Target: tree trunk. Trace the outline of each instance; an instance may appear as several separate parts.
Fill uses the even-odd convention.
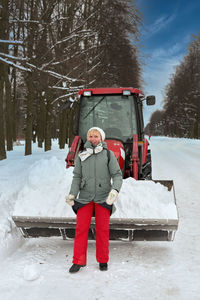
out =
[[[13,140],[12,123],[13,117],[12,112],[11,95],[11,85],[8,76],[8,68],[9,67],[5,66],[5,75],[4,73],[5,79],[5,86],[6,104],[6,133],[7,147],[7,151],[9,151],[13,150]]]
[[[4,130],[4,126],[3,109],[3,77],[0,70],[0,72],[0,160],[6,159],[5,141]],[[2,66],[1,62],[0,64],[0,69],[1,71],[3,69]]]
[[[46,113],[45,124],[45,151],[47,151],[51,150],[51,121],[50,106],[50,102],[49,95],[47,95]]]
[[[68,121],[68,136],[69,144],[70,146],[74,138],[74,132],[73,134],[74,128],[74,123],[72,122],[75,122],[74,114],[74,110],[72,109],[70,109],[68,116],[69,116],[68,119],[69,123]]]
[[[13,150],[12,137],[12,119],[11,98],[11,86],[9,78],[9,66],[5,64],[4,63],[3,70],[3,77],[5,89],[5,97],[6,111],[5,109],[6,115],[5,119],[6,123],[6,131],[7,149],[8,151]],[[2,25],[0,22],[0,26],[2,27],[0,34],[1,38],[4,39],[9,40],[9,1],[3,0],[2,3],[1,10],[2,8],[2,15],[1,20],[2,18]],[[0,50],[3,50],[4,53],[9,54],[9,51],[8,44],[6,44]]]
[[[14,69],[13,72],[13,94],[11,106],[13,119],[12,120],[12,133],[13,141],[16,141],[17,137],[16,120],[16,103],[17,99],[16,94],[17,90],[16,77],[16,69]]]
[[[3,118],[4,112],[3,108],[4,84],[4,75],[5,65],[2,64],[4,63],[0,63],[0,160],[6,159],[5,141],[4,122],[4,116]],[[0,35],[1,39],[6,39],[7,35],[7,21],[8,23],[7,17],[7,13],[6,13],[8,6],[8,2],[5,0],[1,2],[0,9]],[[0,52],[5,52],[6,48],[7,47],[3,44],[0,44]]]
[[[67,113],[66,111],[62,111],[59,115],[59,144],[60,149],[64,149],[67,142]]]
[[[26,119],[25,138],[25,155],[29,155],[32,154],[32,133],[33,115],[33,105],[34,95],[33,78],[32,73],[29,73],[27,76],[26,81],[28,93],[27,94],[27,100],[26,115]]]
[[[26,118],[25,140],[25,155],[28,155],[32,154],[32,145],[33,123],[33,110],[34,96],[35,90],[33,82],[34,82],[34,76],[33,71],[26,76],[26,80],[27,90],[28,91],[27,96]],[[27,57],[30,59],[30,63],[34,60],[33,55],[34,46],[35,42],[36,31],[37,27],[34,23],[30,23],[29,25],[28,23],[27,34]],[[37,8],[37,4],[34,0],[30,0],[30,12],[29,16],[28,16],[30,20],[35,20],[36,18],[37,11],[36,6]]]
[[[44,137],[45,121],[45,109],[44,100],[41,94],[40,93],[39,98],[38,112],[37,117],[38,117],[37,122],[37,131],[38,143],[38,147],[42,148],[43,146]]]

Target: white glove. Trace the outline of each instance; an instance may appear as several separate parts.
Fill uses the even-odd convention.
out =
[[[114,189],[112,189],[109,194],[106,200],[106,202],[108,205],[112,205],[117,199],[118,195],[118,192]]]
[[[68,205],[73,206],[74,204],[75,196],[71,194],[67,195],[69,196],[66,196],[65,200]]]

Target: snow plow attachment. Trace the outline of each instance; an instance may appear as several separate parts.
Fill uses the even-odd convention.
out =
[[[178,213],[177,218],[171,219],[149,219],[115,218],[111,217],[110,222],[110,240],[134,241],[173,241],[176,231],[178,227]],[[42,237],[61,236],[65,240],[73,239],[75,234],[76,218],[70,218],[38,217],[12,216],[13,220],[22,233],[25,238],[36,237]],[[174,188],[172,180],[156,180],[154,182],[159,183],[167,187],[169,191],[173,190],[174,200],[174,204],[176,205],[175,195]],[[89,239],[95,239],[95,221],[93,217],[91,223],[89,234]]]

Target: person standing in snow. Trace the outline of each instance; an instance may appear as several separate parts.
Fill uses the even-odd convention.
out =
[[[84,150],[78,154],[75,164],[70,192],[66,199],[67,204],[69,204],[77,215],[74,245],[73,264],[69,270],[70,273],[78,272],[80,268],[86,266],[87,254],[88,233],[93,212],[95,216],[96,234],[96,258],[99,265],[99,269],[103,271],[108,269],[109,251],[109,222],[111,213],[113,212],[115,208],[113,204],[116,200],[122,184],[122,174],[117,160],[113,152],[108,150],[105,141],[105,133],[101,128],[93,127],[89,129],[87,136],[87,140],[84,146]]]

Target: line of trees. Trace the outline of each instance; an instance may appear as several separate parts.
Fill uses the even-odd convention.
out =
[[[183,137],[200,139],[200,32],[197,36],[193,36],[191,43],[189,45],[187,53],[183,60],[176,69],[175,74],[171,78],[170,82],[167,86],[165,92],[164,105],[164,109],[155,111],[152,115],[149,123],[146,128],[146,132],[150,132],[155,135],[166,135],[174,137]]]
[[[25,156],[32,153],[31,142],[37,140],[39,148],[44,145],[45,151],[51,150],[51,138],[59,138],[60,148],[64,148],[66,141],[73,139],[71,127],[72,119],[78,107],[71,103],[77,103],[75,95],[79,89],[87,87],[124,86],[131,86],[140,87],[141,79],[141,69],[137,44],[141,22],[141,16],[133,0],[20,0],[16,1],[10,0],[2,0],[0,7],[0,160],[6,158],[6,150],[13,150],[13,142],[20,138],[25,138]]]

